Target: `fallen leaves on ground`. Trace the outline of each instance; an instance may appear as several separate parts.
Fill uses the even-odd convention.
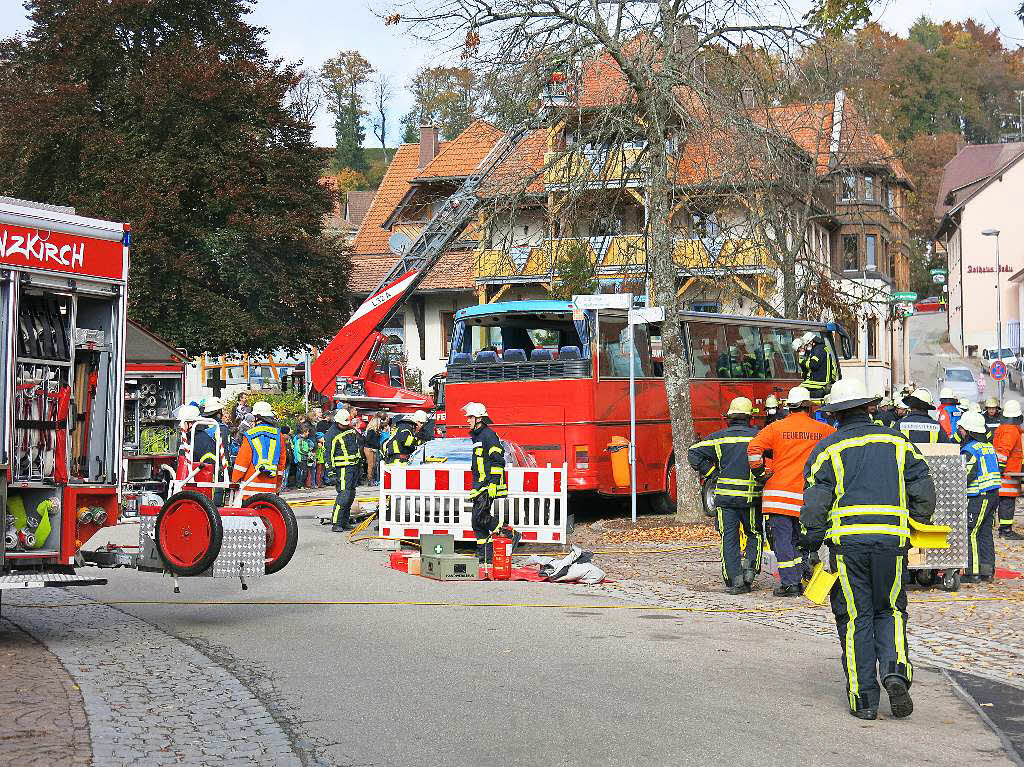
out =
[[[718,536],[713,526],[707,525],[672,525],[668,526],[634,528],[621,531],[611,531],[605,534],[605,542],[610,543],[666,543],[689,542],[708,542],[717,541]]]

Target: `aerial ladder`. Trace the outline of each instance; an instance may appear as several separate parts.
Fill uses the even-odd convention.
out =
[[[546,119],[546,109],[541,109],[534,118],[524,125],[507,131],[491,149],[475,170],[445,202],[439,206],[431,219],[415,239],[403,252],[394,266],[311,365],[311,381],[313,388],[325,396],[335,396],[338,383],[345,380],[366,381],[372,376],[381,347],[387,341],[381,330],[401,309],[446,250],[462,234],[482,205],[478,192],[488,176],[510,156],[528,135]],[[361,398],[345,396],[358,403]],[[392,404],[404,401],[398,397]]]

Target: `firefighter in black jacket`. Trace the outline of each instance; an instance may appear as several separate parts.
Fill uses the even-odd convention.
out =
[[[693,445],[688,452],[688,462],[706,480],[714,471],[718,472],[715,490],[715,503],[719,529],[721,537],[720,550],[723,577],[729,594],[748,593],[761,564],[761,536],[760,489],[750,469],[747,456],[747,445],[758,431],[751,423],[752,403],[746,396],[733,399],[726,415],[729,425]],[[740,552],[740,526],[746,535],[746,552]]]
[[[519,534],[510,527],[501,525],[499,517],[491,512],[494,499],[505,497],[507,493],[504,450],[498,437],[490,425],[490,419],[484,404],[470,401],[464,408],[473,442],[472,465],[472,489],[469,496],[472,501],[472,526],[476,539],[478,559],[483,563],[489,559],[488,552],[492,535],[498,533],[513,540],[513,548],[519,539]]]
[[[910,412],[896,423],[894,428],[900,431],[912,442],[916,444],[946,444],[952,442],[937,420],[929,416],[929,412],[933,405],[933,399],[931,393],[926,389],[918,388],[903,398],[905,405],[909,408]]]
[[[338,410],[334,417],[334,423],[325,434],[325,443],[327,447],[327,462],[334,474],[336,485],[337,495],[332,514],[332,532],[342,532],[350,528],[350,512],[355,499],[361,453],[361,440],[359,435],[350,425],[350,416],[347,410]]]
[[[424,441],[423,429],[429,418],[426,412],[422,410],[417,410],[399,424],[384,445],[382,451],[382,459],[385,464],[402,463],[407,463],[411,455]]]
[[[832,385],[839,378],[834,357],[829,351],[824,340],[820,335],[809,333],[803,338],[810,347],[800,362],[804,377],[803,386],[809,390],[814,400],[822,399],[829,391]]]
[[[850,712],[859,719],[876,719],[880,695],[878,675],[887,693],[894,718],[910,716],[914,707],[908,691],[913,677],[906,639],[907,612],[904,576],[910,531],[909,517],[926,524],[932,517],[936,501],[935,489],[927,464],[914,444],[903,435],[872,423],[866,407],[878,399],[868,395],[862,382],[851,378],[838,381],[823,409],[838,415],[839,429],[819,443],[809,456],[805,469],[806,486],[801,513],[801,549],[815,553],[824,541],[829,545],[831,569],[839,575],[830,593],[848,685]]]

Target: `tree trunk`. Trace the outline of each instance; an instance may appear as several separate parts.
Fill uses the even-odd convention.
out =
[[[704,518],[699,484],[686,459],[687,449],[695,442],[689,384],[690,370],[684,347],[684,341],[677,303],[676,285],[677,269],[673,256],[674,245],[671,220],[669,159],[663,134],[658,131],[649,131],[648,142],[651,166],[648,178],[648,216],[646,232],[647,262],[652,274],[654,303],[664,310],[662,337],[664,360],[664,379],[672,428],[673,452],[676,464],[677,518],[680,522],[698,522]]]

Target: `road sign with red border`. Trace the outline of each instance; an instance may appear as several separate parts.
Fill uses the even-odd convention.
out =
[[[1007,372],[1006,364],[999,360],[995,360],[992,364],[990,370],[991,377],[996,381],[1000,381],[1006,378]]]

